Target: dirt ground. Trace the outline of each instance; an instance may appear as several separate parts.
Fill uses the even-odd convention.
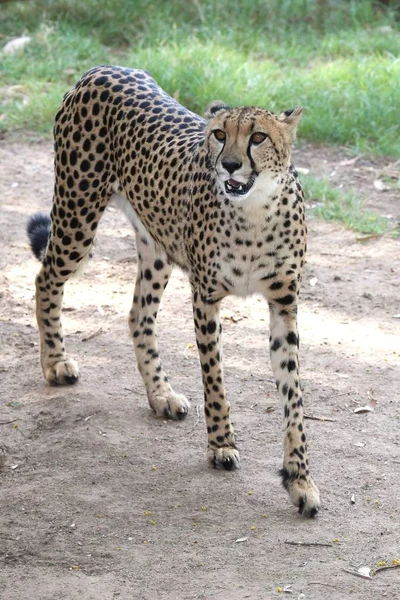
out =
[[[281,464],[281,417],[268,357],[268,313],[262,299],[228,299],[223,306],[225,376],[243,464],[238,472],[221,472],[207,468],[205,457],[206,434],[202,411],[202,387],[191,316],[189,285],[178,270],[170,282],[160,311],[159,338],[164,361],[175,389],[189,397],[192,407],[186,422],[168,422],[153,418],[137,371],[127,325],[136,268],[133,233],[124,216],[110,206],[99,228],[97,251],[83,276],[66,286],[64,324],[70,354],[79,360],[82,380],[74,387],[47,387],[40,370],[34,309],[34,278],[39,266],[29,252],[24,230],[27,216],[38,210],[50,211],[52,184],[52,143],[36,141],[30,143],[0,142],[0,596],[1,600],[243,600],[266,600],[286,596],[304,600],[400,598],[400,569],[384,569],[368,580],[343,571],[400,560],[400,451],[399,438],[400,338],[400,242],[390,236],[365,240],[335,224],[309,220],[309,251],[299,314],[302,377],[307,415],[326,419],[306,419],[313,476],[320,488],[323,506],[316,520],[300,518],[280,484],[277,471]],[[307,147],[294,153],[295,164],[361,190],[371,208],[395,220],[400,218],[400,202],[394,191],[379,192],[373,184],[389,161],[351,161],[344,151]],[[378,403],[373,413],[355,414],[354,409],[367,403],[372,396]]]

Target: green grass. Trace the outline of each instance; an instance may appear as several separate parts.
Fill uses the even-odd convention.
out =
[[[209,101],[220,98],[233,105],[249,104],[264,106],[276,112],[301,104],[306,108],[298,138],[319,143],[344,145],[358,153],[396,156],[400,154],[399,102],[400,96],[400,2],[371,0],[176,0],[103,0],[32,0],[2,4],[0,15],[0,47],[13,37],[29,34],[33,39],[21,54],[0,57],[0,129],[9,133],[27,130],[50,136],[55,113],[65,91],[74,85],[84,71],[98,64],[111,63],[148,69],[167,91],[192,110],[201,114]],[[388,220],[364,209],[356,194],[332,188],[328,181],[302,177],[307,199],[312,205],[309,214],[336,221],[362,233],[383,233],[388,230]]]
[[[171,94],[178,92],[181,102],[200,114],[210,100],[221,98],[231,104],[256,104],[278,111],[300,104],[306,108],[299,134],[302,139],[329,144],[342,144],[364,153],[397,156],[400,152],[398,108],[400,95],[400,67],[399,2],[382,2],[367,0],[229,0],[134,0],[122,2],[115,0],[32,0],[2,4],[0,16],[0,46],[18,35],[29,34],[33,40],[21,54],[0,57],[1,115],[0,128],[8,132],[26,128],[50,136],[53,118],[64,92],[89,68],[97,64],[114,63],[148,69]]]
[[[337,188],[333,188],[326,179],[316,179],[312,177],[301,175],[302,183],[308,209],[308,215],[318,217],[330,221],[337,221],[343,224],[348,228],[364,234],[383,234],[389,231],[390,225],[389,220],[371,211],[364,208],[362,200],[355,192],[347,191]]]

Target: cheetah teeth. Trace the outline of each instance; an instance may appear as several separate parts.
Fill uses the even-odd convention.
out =
[[[238,195],[243,195],[247,193],[252,186],[253,182],[252,181],[247,184],[241,184],[238,182],[234,180],[229,180],[225,182],[225,189],[226,193]],[[234,182],[234,184],[230,183],[230,181]]]

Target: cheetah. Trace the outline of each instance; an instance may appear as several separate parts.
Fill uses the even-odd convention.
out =
[[[187,399],[173,390],[161,363],[156,336],[156,320],[161,298],[175,264],[187,273],[191,285],[195,331],[202,372],[208,441],[207,456],[210,466],[232,470],[240,465],[223,378],[221,343],[220,302],[227,296],[261,294],[268,302],[270,319],[270,356],[278,393],[284,411],[282,483],[301,515],[315,517],[320,507],[319,492],[309,472],[302,394],[299,377],[297,305],[306,248],[306,231],[302,189],[291,159],[291,148],[302,113],[301,106],[278,114],[257,107],[231,107],[218,100],[208,105],[204,120],[172,99],[146,71],[113,66],[99,66],[86,73],[65,96],[55,119],[55,186],[51,216],[33,215],[27,227],[32,249],[43,265],[36,279],[36,312],[40,338],[41,365],[48,384],[74,384],[79,378],[78,364],[66,353],[60,316],[64,285],[91,253],[101,215],[112,197],[123,207],[136,232],[138,270],[129,322],[139,371],[144,382],[150,406],[157,416],[183,420],[190,409]]]

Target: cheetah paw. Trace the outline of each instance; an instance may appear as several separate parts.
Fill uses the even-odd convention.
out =
[[[60,361],[56,363],[50,367],[45,368],[45,375],[46,379],[50,385],[68,385],[73,384],[77,382],[79,377],[79,370],[77,362],[75,360],[67,358],[67,359]]]
[[[173,392],[170,392],[164,395],[153,396],[149,401],[151,407],[155,412],[157,417],[159,417],[181,421],[185,419],[188,413],[190,405],[185,396],[181,394],[177,394]]]
[[[285,467],[279,471],[282,478],[282,483],[289,494],[291,500],[295,506],[299,508],[299,513],[306,517],[314,518],[319,511],[320,505],[320,498],[318,489],[310,476],[305,480],[299,478],[297,473],[290,473]]]
[[[240,468],[240,457],[239,453],[237,449],[231,446],[225,446],[221,447],[209,447],[207,451],[207,458],[210,466],[214,468],[222,468],[226,470],[234,470]]]

